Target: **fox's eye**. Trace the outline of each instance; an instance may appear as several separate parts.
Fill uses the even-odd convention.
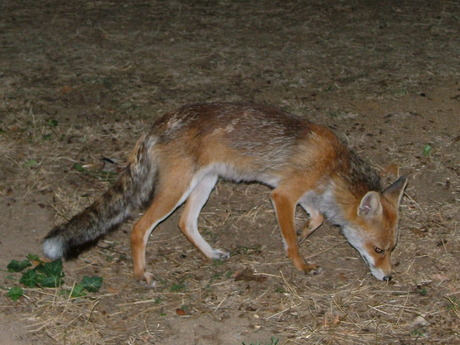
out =
[[[379,254],[385,253],[384,252],[384,250],[378,247],[374,247],[375,252]]]

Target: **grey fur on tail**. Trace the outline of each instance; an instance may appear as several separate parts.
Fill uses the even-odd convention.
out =
[[[116,183],[91,205],[67,222],[56,227],[47,234],[43,242],[43,250],[45,255],[52,259],[64,258],[68,259],[77,256],[86,249],[96,244],[99,239],[110,231],[114,229],[128,218],[133,210],[151,200],[153,196],[156,177],[156,165],[152,156],[152,149],[155,143],[155,138],[144,136],[138,142],[131,156],[127,167],[120,176]]]

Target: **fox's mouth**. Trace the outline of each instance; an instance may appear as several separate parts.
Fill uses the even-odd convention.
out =
[[[373,267],[367,258],[363,255],[361,255],[361,256],[365,262],[368,266],[369,268]]]
[[[371,263],[368,258],[367,258],[363,255],[361,255],[363,259],[368,266],[373,276],[379,280],[386,280],[385,278],[386,276],[384,272],[381,269],[377,268],[372,264]],[[391,280],[391,277],[390,278]]]
[[[363,255],[361,255],[361,256],[368,267],[371,269],[375,266],[374,265],[370,265],[372,264],[370,263],[368,258],[367,258]]]

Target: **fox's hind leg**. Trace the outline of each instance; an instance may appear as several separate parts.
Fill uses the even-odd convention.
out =
[[[287,256],[292,260],[296,268],[306,273],[317,270],[318,266],[314,264],[307,263],[304,258],[300,255],[298,246],[296,230],[295,229],[295,208],[300,198],[304,192],[300,191],[297,184],[293,183],[294,184],[279,185],[272,193],[271,197],[275,208],[278,221],[284,241]]]
[[[179,171],[175,173],[168,171],[167,177],[160,178],[156,186],[157,189],[152,203],[143,215],[137,222],[134,227],[131,234],[131,247],[133,260],[134,276],[137,280],[144,281],[150,286],[154,286],[153,275],[145,271],[146,264],[145,259],[146,244],[151,233],[156,226],[167,217],[180,205],[184,202],[190,192],[191,177]]]
[[[186,201],[185,207],[179,223],[180,228],[189,241],[209,259],[223,259],[229,256],[228,252],[212,248],[208,242],[202,237],[198,229],[198,218],[201,210],[208,199],[210,194],[216,183],[218,177],[215,175],[206,175],[195,187]]]

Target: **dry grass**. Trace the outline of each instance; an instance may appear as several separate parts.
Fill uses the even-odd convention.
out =
[[[268,343],[271,335],[280,339],[280,344],[456,344],[460,333],[459,233],[459,129],[458,57],[458,3],[454,1],[423,3],[416,1],[390,5],[357,1],[346,3],[333,1],[244,3],[223,0],[215,4],[200,1],[134,2],[122,4],[105,1],[38,2],[26,7],[12,1],[1,5],[3,48],[0,52],[0,175],[0,194],[16,224],[35,225],[33,212],[26,220],[17,219],[22,207],[9,200],[43,200],[43,209],[55,217],[41,227],[43,232],[77,213],[110,184],[102,175],[104,157],[115,160],[120,167],[141,131],[158,115],[185,103],[200,101],[253,101],[271,103],[329,125],[378,167],[396,162],[403,174],[412,174],[402,209],[400,244],[393,255],[396,279],[389,283],[374,281],[361,259],[333,226],[325,225],[301,245],[306,258],[323,266],[322,275],[301,276],[283,255],[280,236],[265,186],[219,183],[199,220],[203,234],[213,245],[231,250],[233,256],[224,263],[207,263],[176,229],[177,215],[162,224],[152,237],[148,250],[148,263],[157,278],[158,288],[148,289],[133,283],[129,249],[129,223],[76,261],[65,263],[65,288],[69,289],[85,275],[103,276],[103,290],[83,298],[68,298],[57,289],[26,289],[25,297],[14,304],[1,290],[0,313],[9,321],[27,324],[26,342],[40,344],[215,344]],[[78,162],[93,174],[84,174],[71,167]],[[14,258],[23,258],[20,238]],[[298,226],[305,224],[305,214],[297,213]],[[1,243],[5,242],[10,229],[1,229]],[[424,147],[430,144],[434,150],[424,156]],[[28,250],[40,251],[38,243]],[[1,285],[12,285],[7,278]]]

